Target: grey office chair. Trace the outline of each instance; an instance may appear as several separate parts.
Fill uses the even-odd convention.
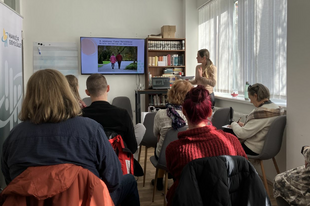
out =
[[[124,96],[118,96],[120,97],[115,97],[112,101],[112,105],[116,106],[117,107],[122,108],[127,110],[131,119],[133,119],[133,115],[130,99],[128,97]]]
[[[91,103],[91,98],[90,97],[86,97],[82,99],[84,103],[88,106],[90,106],[92,102]]]
[[[152,113],[147,113],[144,119],[143,125],[145,126],[146,130],[146,131],[140,144],[138,162],[140,162],[141,149],[143,145],[144,147],[145,145],[145,151],[144,168],[143,187],[145,186],[146,167],[147,159],[147,152],[148,148],[153,147],[154,149],[157,143],[157,137],[154,135],[153,130],[154,124],[154,120],[156,113],[157,112],[150,112]]]
[[[217,128],[218,129],[222,129],[222,126],[229,124],[232,120],[233,116],[233,112],[234,112],[232,107],[228,108],[221,108],[215,111],[212,117],[212,119],[211,121],[213,126]]]
[[[262,151],[259,155],[255,156],[251,155],[247,155],[249,160],[250,159],[255,159],[259,161],[260,163],[261,168],[262,172],[264,185],[268,195],[269,195],[269,191],[268,187],[265,173],[263,165],[263,160],[267,160],[272,158],[273,160],[274,165],[278,174],[280,173],[275,158],[276,154],[277,155],[281,148],[283,135],[286,124],[286,116],[284,115],[285,116],[280,116],[275,119],[270,126],[270,127],[267,134],[266,133],[264,145]]]
[[[160,153],[158,160],[157,160],[155,156],[150,157],[150,160],[153,165],[156,169],[154,185],[153,192],[152,202],[154,202],[155,193],[157,186],[157,182],[158,170],[161,169],[165,171],[165,176],[164,195],[164,205],[166,206],[166,202],[165,200],[167,192],[168,172],[167,173],[166,158],[166,149],[169,144],[173,141],[174,141],[178,139],[177,137],[179,132],[184,131],[189,127],[187,125],[183,127],[178,129],[179,130],[170,129],[166,134]]]

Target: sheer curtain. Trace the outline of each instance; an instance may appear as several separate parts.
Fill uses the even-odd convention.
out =
[[[214,0],[199,9],[199,49],[206,48],[210,51],[210,58],[218,69],[218,76],[216,88],[216,92],[221,92],[228,93],[232,90],[237,90],[241,93],[243,93],[245,82],[248,81],[251,85],[258,82],[267,86],[270,90],[271,98],[286,99],[286,61],[287,17],[287,0],[262,0],[258,1],[252,0]]]

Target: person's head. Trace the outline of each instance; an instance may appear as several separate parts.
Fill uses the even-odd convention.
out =
[[[109,90],[109,86],[105,77],[101,74],[100,74],[96,73],[98,74],[93,74],[88,77],[86,83],[86,88],[87,86],[86,93],[88,95],[92,97],[90,98],[99,97],[106,94]]]
[[[208,67],[212,65],[213,63],[210,59],[210,54],[208,50],[206,49],[202,49],[197,52],[197,56],[196,58],[198,63],[200,63],[205,66]]]
[[[74,75],[67,75],[65,76],[69,84],[71,90],[73,94],[77,100],[81,100],[78,90],[79,89],[78,80]]]
[[[250,99],[252,104],[256,107],[257,107],[262,103],[265,101],[270,99],[270,93],[268,88],[262,84],[258,83],[251,85],[248,87],[248,91],[249,99]]]
[[[36,124],[45,123],[55,123],[67,120],[68,119],[77,116],[82,112],[79,105],[71,91],[68,83],[64,75],[59,72],[59,71],[51,69],[46,69],[35,72],[28,81],[27,85],[26,94],[23,102],[21,111],[19,115],[20,120],[24,121],[28,120]]]
[[[170,104],[177,105],[181,105],[184,101],[184,99],[188,91],[192,88],[192,84],[188,81],[184,80],[176,80],[172,85],[167,94],[167,99]]]
[[[193,88],[188,92],[186,96],[183,104],[182,107],[183,112],[187,119],[189,123],[196,125],[197,125],[202,122],[206,122],[209,120],[207,119],[211,114],[212,116],[212,110],[211,106],[212,106],[210,99],[208,90],[203,86],[202,85],[198,85],[198,86]]]

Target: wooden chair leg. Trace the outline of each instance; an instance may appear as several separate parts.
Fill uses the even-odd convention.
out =
[[[275,157],[271,158],[273,159],[273,162],[276,169],[278,175],[280,173],[279,170]]]
[[[149,148],[145,147],[145,155],[144,166],[144,170],[143,183],[143,188],[145,186],[145,182],[146,172],[147,156],[147,149]]]
[[[140,159],[141,153],[142,145],[140,145],[139,149],[138,160],[139,164],[140,163]]]
[[[262,172],[264,185],[267,193],[268,197],[270,197],[269,194],[269,190],[266,177],[263,165],[263,161],[261,159],[260,162]]]
[[[154,199],[157,186],[157,178],[158,174],[158,170],[156,167],[155,178],[153,192],[152,202],[154,202]]]
[[[164,194],[164,206],[168,205],[167,204],[166,202],[166,198],[168,183],[168,174],[166,170],[164,176],[165,174],[165,179]]]

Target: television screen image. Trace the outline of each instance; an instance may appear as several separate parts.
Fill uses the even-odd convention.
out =
[[[94,73],[109,74],[144,74],[145,44],[145,39],[114,38],[92,37],[81,37],[80,40],[81,62],[81,74],[90,74]]]

